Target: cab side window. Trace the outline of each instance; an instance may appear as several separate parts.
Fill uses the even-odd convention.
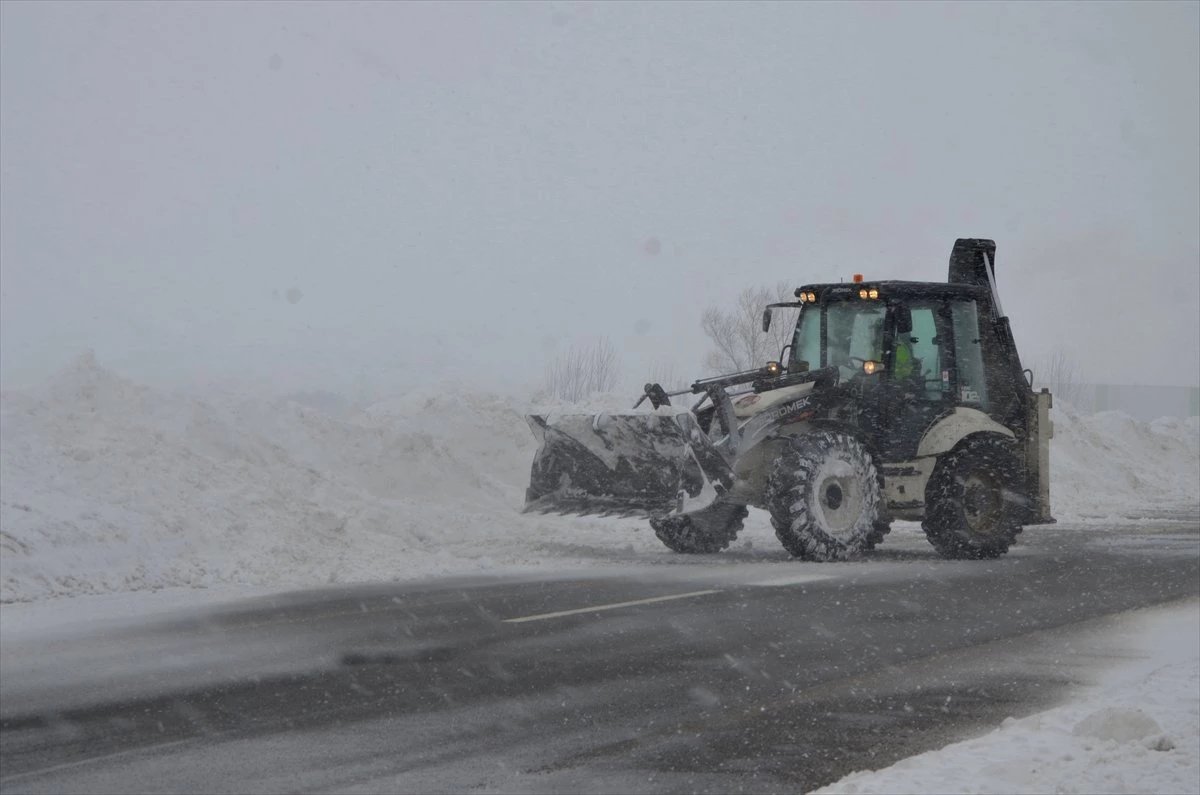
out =
[[[940,402],[949,386],[948,380],[943,377],[935,310],[930,306],[913,306],[911,310],[912,330],[906,335],[902,335],[899,342],[908,344],[913,360],[913,377],[916,381],[917,394],[927,400]]]
[[[977,306],[975,300],[962,300],[951,303],[951,316],[955,346],[954,350],[960,403],[987,411],[989,406],[986,374],[983,359]]]
[[[811,304],[802,308],[793,339],[792,358],[793,363],[806,362],[809,369],[816,369],[823,366],[821,358],[821,308]]]

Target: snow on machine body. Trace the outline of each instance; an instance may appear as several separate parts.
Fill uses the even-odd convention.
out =
[[[1054,522],[1049,513],[1050,392],[1031,390],[996,290],[993,240],[958,239],[952,250],[947,282],[865,281],[801,286],[794,302],[766,306],[762,328],[769,329],[773,308],[799,308],[794,335],[780,359],[759,369],[696,381],[689,389],[671,394],[650,383],[630,414],[529,416],[529,425],[541,442],[532,465],[525,511],[645,516],[669,549],[692,553],[721,551],[737,536],[749,505],[769,511],[779,541],[797,558],[822,561],[844,559],[870,549],[884,537],[893,519],[918,520],[935,549],[947,558],[988,558],[1005,554],[1024,525]],[[688,412],[673,407],[669,397],[687,394],[704,395]],[[647,399],[654,411],[635,411]]]

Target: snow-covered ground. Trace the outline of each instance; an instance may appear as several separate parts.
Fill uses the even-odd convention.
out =
[[[673,558],[641,521],[520,514],[535,442],[522,416],[534,407],[484,393],[419,391],[337,418],[288,400],[169,393],[131,383],[86,356],[35,389],[3,392],[0,410],[0,602],[183,587],[291,587],[553,566],[656,564]],[[1052,448],[1052,502],[1059,520],[1125,515],[1149,508],[1200,503],[1200,422],[1195,418],[1142,423],[1117,413],[1083,416],[1058,406]],[[779,549],[765,518],[756,511],[737,545]],[[581,406],[541,406],[556,411],[628,411],[629,395],[608,395]]]
[[[909,758],[879,771],[854,773],[814,793],[872,793],[930,795],[937,793],[1056,793],[1177,793],[1191,795],[1200,791],[1200,602],[1160,609],[1123,617],[1114,631],[1125,645],[1131,661],[1105,672],[1096,685],[1081,690],[1069,704],[1021,719],[1008,718],[1000,728],[983,736]]]
[[[131,383],[86,356],[36,389],[3,392],[0,408],[0,596],[7,630],[112,616],[189,606],[282,588],[342,582],[420,578],[444,574],[587,566],[661,565],[674,560],[641,521],[531,516],[519,514],[535,442],[521,415],[535,407],[483,393],[419,391],[338,418],[287,400],[169,393]],[[1200,792],[1200,613],[1195,605],[1148,615],[1130,629],[1129,647],[1142,656],[1066,707],[1007,723],[992,734],[901,762],[883,772],[854,774],[824,792]],[[1052,502],[1060,521],[1134,516],[1148,509],[1200,505],[1200,422],[1195,418],[1139,422],[1117,412],[1085,416],[1059,405],[1053,412]],[[755,512],[736,547],[782,554],[764,517]],[[628,410],[628,395],[599,396],[585,405],[539,407],[559,411]]]
[[[526,406],[485,394],[415,392],[339,419],[291,401],[223,396],[207,398],[162,392],[131,383],[85,357],[37,389],[4,392],[0,414],[2,495],[0,499],[0,602],[166,588],[237,585],[290,587],[415,577],[589,561],[631,553],[666,552],[638,523],[520,515],[535,440],[522,416]],[[592,407],[625,408],[629,397],[623,396]]]

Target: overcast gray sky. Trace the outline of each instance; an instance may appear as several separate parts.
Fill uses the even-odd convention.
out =
[[[958,235],[996,238],[1000,289],[1026,362],[1061,347],[1091,381],[1196,385],[1200,349],[1200,3],[537,3],[22,3],[0,3],[0,380],[12,387],[46,376],[86,349],[126,375],[159,384],[249,376],[281,388],[394,390],[455,377],[487,389],[529,391],[553,353],[604,334],[617,344],[626,385],[639,384],[655,359],[697,376],[706,346],[698,331],[701,310],[751,284],[837,280],[860,270],[872,278],[945,279],[948,249]]]

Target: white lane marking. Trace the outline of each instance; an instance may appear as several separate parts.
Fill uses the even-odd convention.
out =
[[[104,762],[123,757],[141,753],[151,753],[189,743],[195,743],[200,738],[186,738],[179,740],[139,747],[100,755],[7,776],[0,778],[0,784],[7,785],[17,781],[61,772],[80,767]]]
[[[683,599],[711,594],[720,593],[720,590],[703,590],[630,601],[592,606],[583,608],[539,614],[504,620],[504,623],[520,623],[609,610],[632,606]]]
[[[835,579],[832,575],[812,574],[801,574],[748,583],[752,586],[767,587],[778,587],[794,585],[825,580]]]

